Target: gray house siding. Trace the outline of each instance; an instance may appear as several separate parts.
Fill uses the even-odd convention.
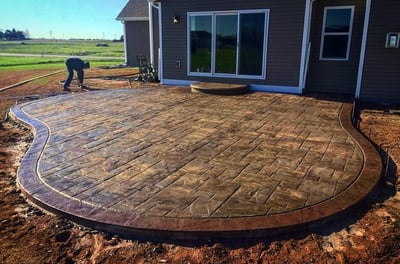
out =
[[[125,21],[126,32],[125,39],[126,37],[127,60],[127,64],[131,66],[136,66],[137,62],[136,55],[142,54],[149,58],[150,54],[149,45],[149,25],[148,21]]]
[[[136,56],[140,54],[144,55],[146,58],[148,63],[150,63],[150,46],[149,25],[149,21],[124,21],[125,25],[126,51],[127,65],[132,66],[138,66],[138,64]],[[158,13],[156,9],[153,9],[153,22],[154,58],[154,63],[157,68],[158,66],[158,62],[159,36]]]
[[[376,0],[372,2],[369,27],[366,50],[363,77],[360,94],[360,99],[366,101],[383,101],[400,103],[400,48],[385,48],[386,34],[390,32],[400,32],[400,22],[399,18],[400,10],[400,4],[399,0]]]
[[[310,36],[311,42],[311,49],[307,83],[306,87],[306,91],[313,92],[336,93],[345,94],[353,94],[354,96],[357,82],[357,74],[359,62],[365,12],[365,0],[319,0],[314,3],[313,10],[312,24]],[[348,61],[332,60],[320,60],[321,39],[325,7],[333,7],[335,6],[354,6],[354,14],[349,57]]]
[[[252,1],[232,0],[227,2],[222,0],[204,1],[192,1],[164,0],[162,3],[163,25],[163,54],[164,78],[169,79],[196,81],[212,81],[236,83],[246,83],[266,85],[289,86],[297,87],[299,84],[299,76],[301,60],[305,5],[305,1],[279,0],[262,0]],[[250,9],[269,9],[269,26],[267,46],[267,53],[266,76],[266,80],[194,76],[188,76],[187,71],[187,12],[214,11],[243,10],[248,10]],[[179,16],[181,21],[177,24],[173,23],[173,16]],[[180,61],[182,67],[177,67],[177,61]]]
[[[149,16],[148,7],[148,2],[145,0],[129,0],[116,18],[118,20],[124,23],[125,37],[126,63],[131,66],[136,66],[137,62],[136,55],[142,54],[148,57],[150,53],[149,50],[149,31],[148,14]]]

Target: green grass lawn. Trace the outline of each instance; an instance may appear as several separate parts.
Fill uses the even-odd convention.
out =
[[[28,40],[26,41],[0,41],[0,53],[18,53],[29,54],[52,55],[81,56],[90,56],[117,57],[124,57],[124,47],[122,42],[103,41],[87,40]],[[108,46],[95,46],[100,43]]]
[[[27,69],[25,70],[34,69],[56,69],[54,70],[65,68],[65,59],[61,58],[52,58],[22,57],[0,57],[0,71],[11,70],[15,69],[20,70]],[[116,59],[91,59],[90,61],[91,67],[111,66],[123,63],[123,61]]]
[[[80,40],[30,40],[26,41],[0,41],[0,53],[38,54],[38,57],[20,56],[0,56],[0,71],[18,69],[44,69],[42,68],[60,69],[65,67],[65,57],[80,56],[94,56],[89,59],[92,67],[105,66],[109,66],[123,63],[124,50],[123,43],[119,42],[104,41]],[[107,44],[109,46],[96,46],[97,43]],[[51,57],[51,55],[64,56],[64,57]],[[109,57],[106,59],[100,57],[102,57]]]

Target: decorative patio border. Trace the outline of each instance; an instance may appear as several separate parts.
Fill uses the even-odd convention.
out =
[[[364,166],[357,179],[347,189],[330,199],[315,205],[288,212],[264,216],[223,218],[193,219],[153,217],[126,213],[116,213],[100,207],[95,208],[73,199],[69,199],[45,185],[40,180],[36,172],[37,163],[49,136],[49,128],[41,122],[28,116],[22,109],[24,104],[15,106],[9,114],[12,118],[21,122],[33,130],[35,137],[32,144],[21,163],[18,173],[18,183],[23,193],[37,205],[53,213],[61,215],[73,221],[96,229],[119,234],[138,236],[147,239],[182,239],[186,240],[197,239],[263,237],[307,229],[311,225],[322,223],[333,219],[339,215],[347,212],[367,197],[379,182],[382,169],[381,158],[372,144],[358,131],[354,127],[351,121],[352,104],[344,103],[340,115],[340,124],[358,143],[364,154]]]

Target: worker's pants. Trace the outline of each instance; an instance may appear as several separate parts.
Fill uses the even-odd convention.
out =
[[[73,78],[74,74],[74,70],[71,66],[70,68],[67,64],[68,75],[67,79],[66,79],[64,84],[64,88],[68,88]],[[81,86],[79,85],[83,84],[83,70],[77,70],[78,80],[79,81],[78,85]]]

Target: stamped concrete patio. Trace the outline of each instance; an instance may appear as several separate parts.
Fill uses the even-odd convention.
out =
[[[354,129],[350,121],[352,104],[300,96],[256,92],[237,96],[222,96],[191,93],[189,88],[166,87],[123,90],[113,90],[61,95],[15,106],[10,115],[31,127],[35,134],[34,141],[21,164],[17,179],[21,188],[28,198],[43,208],[67,217],[81,224],[103,230],[154,239],[185,239],[264,236],[300,230],[310,225],[330,220],[352,208],[368,195],[378,182],[381,171],[381,160],[372,145]]]

